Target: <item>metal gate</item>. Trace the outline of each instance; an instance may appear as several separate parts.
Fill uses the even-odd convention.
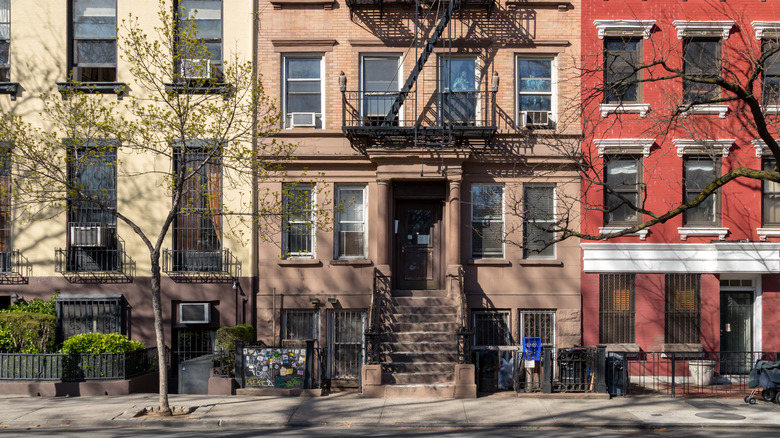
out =
[[[360,374],[360,368],[363,361],[365,322],[365,311],[360,310],[354,311],[346,311],[338,310],[331,313],[330,329],[331,333],[330,340],[330,362],[331,378],[338,379],[357,379]]]
[[[214,349],[216,330],[205,328],[180,328],[175,330],[175,340],[174,349],[172,353],[172,370],[174,370],[174,374],[178,374],[179,363],[194,358],[214,353]]]

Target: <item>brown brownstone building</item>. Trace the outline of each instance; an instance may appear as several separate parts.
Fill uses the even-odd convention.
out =
[[[509,346],[520,345],[523,337],[541,337],[544,342],[566,347],[580,342],[580,250],[576,239],[550,244],[557,237],[543,228],[563,218],[577,220],[566,205],[579,194],[578,176],[559,152],[561,144],[576,145],[581,128],[569,100],[578,98],[579,81],[574,70],[580,47],[580,1],[462,0],[458,1],[304,0],[259,0],[258,66],[267,93],[277,98],[285,120],[278,138],[298,144],[296,165],[287,180],[261,187],[281,192],[285,211],[277,233],[258,248],[257,319],[258,339],[273,346],[289,339],[318,339],[327,374],[337,386],[356,385],[363,360],[380,364],[367,367],[363,390],[374,395],[474,395],[476,388],[456,375],[458,361],[459,341],[474,348],[482,391],[492,387],[488,371]],[[463,327],[474,335],[466,338],[455,335]]]

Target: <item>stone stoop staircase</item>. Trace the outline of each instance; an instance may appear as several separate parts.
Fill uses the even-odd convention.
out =
[[[457,342],[456,337],[458,300],[448,296],[446,290],[414,290],[412,291],[393,291],[388,307],[383,310],[385,325],[382,337],[382,379],[386,397],[454,397],[455,366],[457,362]]]

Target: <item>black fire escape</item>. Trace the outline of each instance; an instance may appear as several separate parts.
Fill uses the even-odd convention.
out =
[[[457,143],[476,141],[487,142],[497,130],[496,102],[499,80],[495,71],[488,81],[478,77],[472,87],[457,87],[452,79],[440,77],[453,74],[451,46],[446,50],[450,42],[444,34],[455,15],[465,6],[486,8],[488,18],[496,0],[349,0],[347,4],[353,13],[360,8],[379,8],[380,16],[385,5],[414,5],[419,10],[432,10],[440,4],[446,4],[436,26],[419,41],[425,41],[421,48],[415,48],[419,57],[399,91],[366,91],[361,85],[358,91],[347,90],[347,79],[342,71],[339,81],[342,98],[342,128],[346,136],[353,142],[361,142],[368,147],[385,144],[387,140],[403,143],[414,143],[414,147],[424,148],[453,146]],[[418,93],[418,80],[426,64],[437,45],[445,50],[439,62],[450,67],[440,69],[434,92]]]

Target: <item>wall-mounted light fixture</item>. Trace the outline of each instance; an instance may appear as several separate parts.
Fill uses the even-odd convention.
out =
[[[336,297],[328,297],[327,300],[328,303],[333,304],[337,303],[338,302],[338,298]]]
[[[14,305],[18,304],[19,300],[19,296],[18,294],[14,292],[10,297],[11,300],[11,304]]]

